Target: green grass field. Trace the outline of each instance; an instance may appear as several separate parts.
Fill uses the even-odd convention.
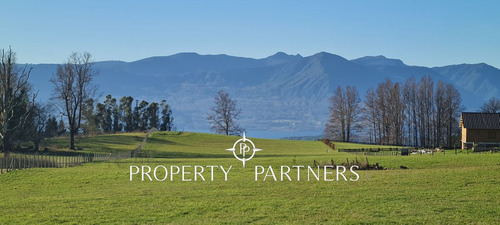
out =
[[[132,151],[141,143],[144,138],[146,134],[144,133],[122,133],[118,134],[112,134],[100,135],[85,137],[75,137],[75,147],[80,151],[86,152],[88,151],[105,153],[127,151]],[[67,137],[61,138],[52,138],[45,141],[41,147],[48,147],[50,151],[69,151],[69,141]]]
[[[338,162],[364,157],[352,154],[327,151],[327,146],[317,141],[292,141],[251,138],[258,148],[263,148],[245,167],[227,151],[239,137],[183,132],[167,133],[156,133],[151,136],[141,154],[145,157],[109,162],[88,163],[83,166],[59,169],[28,169],[0,175],[0,224],[50,224],[54,223],[83,224],[155,224],[159,223],[188,224],[252,223],[263,224],[308,224],[312,223],[379,224],[395,223],[410,224],[500,224],[500,154],[450,154],[395,156],[367,156],[370,163],[378,163],[390,170],[358,171],[360,178],[357,182],[336,181],[330,182],[312,180],[290,181],[254,181],[254,165],[272,166],[277,172],[280,165],[312,165],[314,160],[321,162],[333,161]],[[226,183],[223,179],[223,173],[217,169],[214,174],[215,181],[182,182],[180,176],[176,176],[173,181],[141,181],[139,177],[129,180],[129,169],[131,165],[148,165],[152,167],[159,165],[221,165],[226,168],[233,165]],[[126,139],[135,139],[129,143],[138,144],[135,135],[116,135],[84,140],[80,143],[88,143],[87,151],[105,151],[122,149],[112,143],[126,146],[122,148],[133,150],[136,146],[128,146]],[[399,169],[402,164],[410,169],[405,170]]]

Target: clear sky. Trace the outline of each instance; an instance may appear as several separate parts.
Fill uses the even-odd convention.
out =
[[[111,60],[133,61],[147,57],[169,55],[181,52],[197,52],[201,54],[224,54],[257,58],[267,57],[279,51],[306,56],[322,51],[337,54],[349,59],[370,55],[383,55],[390,58],[398,58],[410,65],[437,66],[452,64],[485,62],[500,69],[500,1],[403,1],[325,1],[235,1],[111,1],[107,0],[93,1],[31,1],[18,0],[2,2],[0,9],[0,48],[12,47],[17,53],[18,61],[24,63],[62,63],[73,51],[87,51],[93,54],[96,61]]]

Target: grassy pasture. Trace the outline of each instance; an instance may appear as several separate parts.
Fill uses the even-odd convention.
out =
[[[75,137],[75,146],[80,152],[82,151],[86,152],[87,151],[105,153],[127,151],[131,151],[135,149],[143,140],[146,134],[144,133],[121,133],[117,134],[111,134],[99,135],[84,137]],[[42,147],[48,147],[50,151],[73,151],[69,149],[69,137],[62,137],[60,138],[54,138],[48,139],[44,142]]]
[[[359,156],[349,153],[327,152],[327,146],[320,142],[275,140],[251,138],[258,148],[264,149],[248,162],[245,170],[226,148],[230,148],[239,137],[184,132],[180,133],[154,133],[147,143],[142,154],[149,157],[106,162],[87,163],[82,166],[62,169],[28,169],[0,175],[0,224],[24,223],[33,224],[67,223],[72,224],[84,223],[147,224],[166,223],[183,224],[204,223],[213,224],[228,223],[232,224],[251,223],[264,224],[287,223],[297,224],[312,223],[338,223],[355,224],[364,223],[385,224],[389,223],[420,224],[461,224],[465,223],[488,224],[500,224],[500,176],[500,154],[447,154],[399,156],[368,156],[369,161],[393,169],[378,171],[358,171],[361,179],[356,182],[334,181],[254,181],[253,167],[257,165],[272,166],[278,173],[280,165],[312,165],[313,160],[322,161],[352,159]],[[214,181],[181,182],[179,175],[172,181],[140,181],[140,177],[129,182],[129,169],[131,165],[148,165],[152,167],[159,165],[221,165],[227,168],[232,165],[228,181],[224,183],[221,171],[215,170]],[[99,139],[95,141],[88,150],[99,150]],[[399,169],[400,165],[408,166],[408,170]]]

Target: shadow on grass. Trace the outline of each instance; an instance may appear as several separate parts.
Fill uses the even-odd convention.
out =
[[[148,139],[147,144],[152,145],[166,145],[183,146],[188,146],[188,145],[181,143],[168,140],[156,138],[153,137]]]

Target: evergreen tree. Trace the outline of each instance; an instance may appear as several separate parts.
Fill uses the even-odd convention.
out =
[[[121,118],[121,114],[119,108],[117,104],[117,100],[114,98],[113,97],[110,101],[109,105],[108,107],[110,108],[113,120],[113,124],[112,128],[113,132],[121,132],[122,130]]]
[[[59,136],[66,134],[67,130],[66,132],[66,127],[64,122],[61,118],[58,123],[57,134]]]
[[[82,115],[84,119],[84,121],[81,126],[82,127],[85,134],[93,134],[97,132],[99,127],[99,120],[96,116],[94,111],[95,109],[95,100],[91,98],[90,98],[85,101],[85,102],[82,108]]]
[[[44,136],[46,138],[55,137],[57,134],[58,126],[56,117],[52,116],[53,117],[48,118],[47,123],[46,121]]]
[[[148,128],[148,124],[150,116],[148,112],[148,107],[149,103],[147,101],[143,100],[142,100],[137,108],[137,110],[138,116],[137,114],[138,122],[138,129],[142,131],[147,130]]]
[[[109,133],[113,130],[112,111],[112,99],[111,95],[107,95],[105,101],[104,100],[103,119],[102,123],[103,127],[102,128],[103,132],[108,133]]]
[[[173,121],[172,112],[169,105],[167,104],[166,100],[162,100],[160,104],[161,110],[161,119],[162,121],[160,125],[160,130],[163,131],[171,131],[173,127]]]
[[[154,102],[152,102],[149,106],[147,110],[147,112],[149,115],[149,124],[148,129],[156,128],[157,129],[159,124],[159,120],[158,115],[159,107],[158,103]]]
[[[134,115],[132,109],[132,104],[134,99],[130,96],[126,97],[122,97],[120,100],[119,110],[121,115],[121,121],[122,121],[124,125],[124,129],[126,132],[130,132],[134,130]]]

